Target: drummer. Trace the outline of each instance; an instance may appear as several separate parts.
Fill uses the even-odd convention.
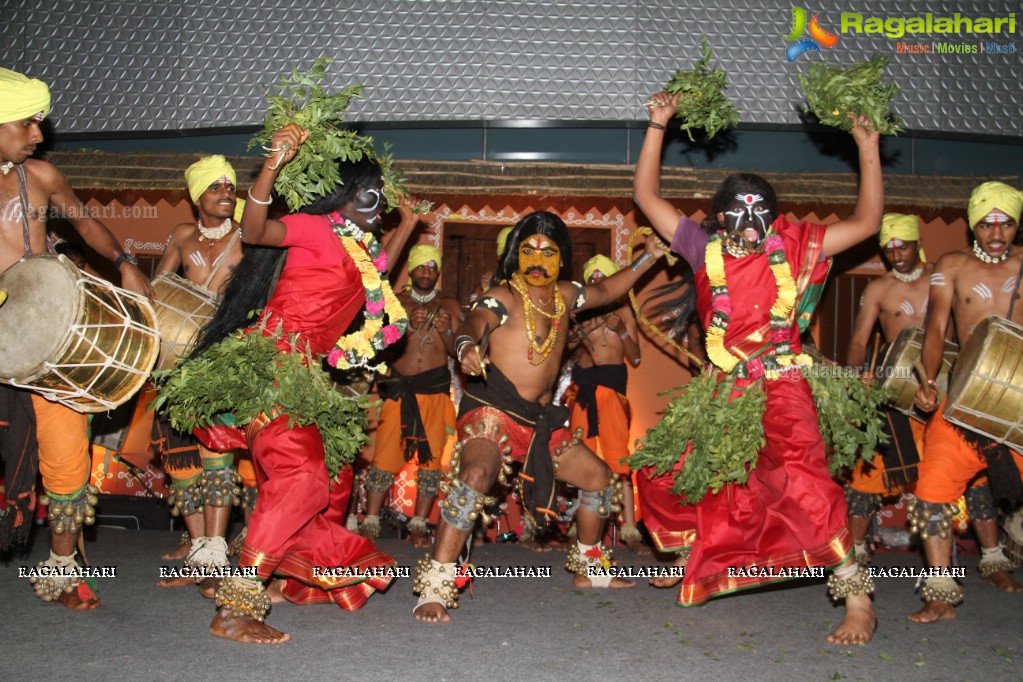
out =
[[[47,84],[6,69],[0,69],[0,256],[0,272],[8,269],[22,258],[47,252],[46,223],[51,212],[68,220],[91,249],[114,263],[125,288],[148,295],[151,290],[135,259],[124,252],[114,235],[100,222],[90,216],[62,173],[53,164],[30,158],[43,140],[40,125],[50,109],[50,94]],[[76,549],[81,529],[81,521],[96,499],[89,485],[91,468],[86,415],[33,394],[3,386],[0,401],[4,412],[0,417],[21,433],[18,439],[9,432],[6,443],[26,443],[25,450],[5,452],[7,504],[0,527],[0,548],[26,540],[32,515],[36,469],[35,446],[38,442],[38,468],[42,474],[44,488],[50,499],[51,554],[42,564],[48,568],[69,567],[76,563]],[[32,584],[38,596],[47,601],[57,601],[72,609],[92,609],[100,606],[97,594],[83,579],[62,576],[39,578]]]
[[[943,414],[944,404],[938,405],[934,379],[942,360],[944,337],[953,318],[958,339],[964,344],[978,323],[990,316],[1003,316],[1014,322],[1023,322],[1023,305],[1018,303],[1023,250],[1012,247],[1023,205],[1022,193],[1002,182],[986,182],[973,189],[968,206],[968,223],[975,237],[972,247],[946,254],[939,259],[930,278],[930,303],[921,356],[927,378],[914,397],[919,408]],[[918,500],[910,504],[910,526],[921,533],[929,566],[950,567],[952,541],[947,531],[957,501],[975,478],[987,471],[995,498],[1017,503],[1023,498],[1022,456],[978,434],[960,430],[941,418],[933,418],[928,425],[916,494]],[[992,510],[974,523],[983,554],[977,569],[989,584],[1009,593],[1023,590],[1010,574],[1012,566],[999,544],[996,511]],[[962,601],[962,588],[950,577],[930,577],[920,591],[926,606],[908,617],[915,622],[926,623],[955,619],[955,605]]]
[[[228,562],[225,536],[229,522],[231,497],[219,494],[223,484],[233,488],[235,478],[241,474],[245,488],[243,497],[247,520],[255,503],[256,493],[255,473],[250,456],[241,457],[236,473],[233,452],[220,453],[207,450],[190,434],[180,434],[171,430],[165,420],[157,420],[155,426],[161,430],[155,440],[161,452],[164,467],[171,480],[171,499],[184,521],[189,538],[188,544],[164,555],[164,559],[183,559],[190,568],[225,566]],[[198,221],[178,224],[168,237],[163,257],[157,267],[156,276],[181,272],[188,281],[207,290],[219,300],[230,276],[243,256],[239,222],[245,202],[236,197],[236,172],[223,155],[212,155],[204,158],[186,168],[185,177],[190,197],[198,212]],[[167,587],[194,583],[188,576],[162,579],[158,584]],[[200,589],[211,598],[215,592],[216,580],[205,579]]]
[[[847,365],[860,369],[867,360],[868,344],[876,324],[880,325],[885,344],[892,344],[904,329],[923,328],[929,292],[929,278],[934,266],[927,263],[920,241],[918,217],[888,212],[883,217],[879,236],[882,253],[891,269],[868,284],[862,296],[847,354]],[[886,409],[887,430],[891,440],[878,448],[878,456],[868,463],[859,459],[845,490],[849,514],[849,528],[857,561],[862,566],[868,565],[870,559],[865,540],[871,520],[883,497],[898,495],[906,484],[916,479],[919,446],[923,441],[924,424],[894,409]],[[874,369],[872,361],[865,373],[871,373]]]

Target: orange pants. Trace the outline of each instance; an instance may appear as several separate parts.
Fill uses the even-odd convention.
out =
[[[34,393],[31,397],[36,416],[39,463],[44,489],[53,494],[66,495],[77,493],[88,484],[91,472],[91,461],[88,434],[88,416],[73,410],[59,403],[52,402]]]
[[[428,463],[418,465],[420,469],[426,471],[440,470],[441,458],[449,436],[454,433],[455,419],[454,407],[448,394],[439,394],[417,395],[416,398],[432,457]],[[382,471],[397,474],[405,464],[404,455],[404,444],[401,429],[400,400],[385,400],[381,406],[373,462],[373,466]]]
[[[854,468],[850,482],[850,487],[859,492],[867,494],[878,494],[888,496],[895,495],[903,491],[900,487],[890,488],[886,486],[884,481],[885,465],[881,456],[878,452],[870,463],[860,459]],[[924,453],[924,437],[926,426],[922,423],[914,419],[909,419],[918,452]]]
[[[620,476],[632,474],[627,460],[631,453],[629,448],[630,428],[630,407],[626,397],[605,386],[596,386],[596,394],[599,436],[585,437],[583,441],[589,449],[603,457],[613,473]],[[574,433],[579,427],[587,434],[587,412],[573,401],[571,407],[570,430]]]
[[[925,440],[925,455],[920,463],[916,494],[921,501],[933,503],[954,503],[960,498],[978,475],[986,469],[987,463],[977,450],[968,444],[960,432],[943,418],[945,404],[944,400],[927,426]],[[1023,456],[1013,450],[1012,454],[1018,468],[1023,472]]]

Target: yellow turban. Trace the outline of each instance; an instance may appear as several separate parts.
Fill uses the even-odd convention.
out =
[[[920,237],[918,217],[914,215],[908,215],[896,213],[887,213],[883,216],[879,242],[883,248],[893,239],[909,242],[909,241],[918,242]],[[924,251],[918,244],[918,254],[920,262],[926,262]]]
[[[971,230],[995,209],[999,210],[1005,213],[1018,223],[1023,205],[1023,194],[1005,183],[993,181],[983,183],[975,188],[971,195],[968,206],[968,214],[969,226]]]
[[[514,226],[509,226],[500,230],[496,239],[497,255],[499,260],[501,258],[506,247],[508,237]]]
[[[609,257],[599,254],[585,261],[583,269],[584,282],[588,282],[590,278],[595,271],[600,271],[606,278],[618,272],[619,268]]]
[[[441,252],[436,247],[429,244],[419,244],[411,249],[409,253],[407,268],[410,273],[423,264],[433,261],[439,273],[441,266]]]
[[[37,79],[30,79],[23,75],[7,69],[0,68],[0,123],[4,123],[26,119],[42,112],[44,118],[49,113],[51,100],[49,89],[45,83]]]
[[[236,172],[223,155],[212,155],[202,159],[188,167],[185,171],[185,178],[192,201],[197,204],[200,196],[213,184],[225,176],[232,184],[236,184]]]

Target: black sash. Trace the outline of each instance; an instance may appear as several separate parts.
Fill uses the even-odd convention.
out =
[[[570,413],[566,407],[550,404],[545,405],[527,401],[520,396],[515,386],[495,365],[490,364],[486,384],[481,381],[469,383],[460,403],[459,417],[479,407],[492,407],[498,409],[518,424],[533,427],[533,434],[520,477],[524,510],[538,530],[544,530],[557,515],[554,509],[555,483],[553,464],[549,444],[552,432],[566,424]]]
[[[884,408],[886,429],[890,439],[888,443],[878,443],[877,449],[882,458],[885,469],[883,481],[886,488],[904,487],[918,478],[918,467],[920,456],[908,416],[891,408]]]
[[[572,371],[572,380],[578,387],[576,402],[581,408],[587,411],[587,437],[594,437],[599,436],[599,427],[596,391],[598,386],[610,388],[622,395],[626,394],[628,374],[625,363],[610,365],[597,365],[585,368],[575,364]]]
[[[0,550],[4,550],[14,544],[24,544],[28,538],[34,506],[34,491],[38,469],[38,453],[36,435],[36,419],[29,392],[0,385],[0,445],[4,467],[6,506],[0,519]]]
[[[383,399],[400,401],[401,434],[404,441],[404,459],[409,462],[415,455],[421,465],[431,461],[432,453],[415,395],[432,395],[448,393],[450,389],[451,376],[447,366],[443,365],[411,376],[403,376],[392,368],[390,375],[378,375],[377,380],[378,395]]]

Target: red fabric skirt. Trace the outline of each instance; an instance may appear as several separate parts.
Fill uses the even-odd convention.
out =
[[[658,545],[667,550],[692,547],[677,600],[682,605],[697,605],[717,596],[790,578],[774,576],[786,569],[839,565],[849,554],[852,544],[846,527],[847,513],[843,491],[829,474],[809,384],[804,380],[780,379],[766,382],[767,400],[763,419],[766,442],[746,485],[729,485],[717,494],[708,493],[697,505],[687,505],[670,491],[673,473],[649,479],[646,471],[638,476],[644,520]],[[746,569],[756,565],[761,575],[729,576],[729,569]]]
[[[321,435],[315,426],[287,428],[287,414],[273,420],[256,435],[250,447],[257,472],[259,499],[248,526],[248,531],[239,562],[240,567],[256,567],[260,579],[285,576],[283,595],[293,603],[336,603],[345,610],[357,610],[375,590],[386,588],[392,576],[377,575],[362,577],[365,573],[394,566],[394,559],[376,548],[371,542],[345,528],[343,522],[352,488],[353,474],[351,467],[342,468],[334,482],[328,479]],[[325,568],[344,575],[340,577],[322,574]]]

